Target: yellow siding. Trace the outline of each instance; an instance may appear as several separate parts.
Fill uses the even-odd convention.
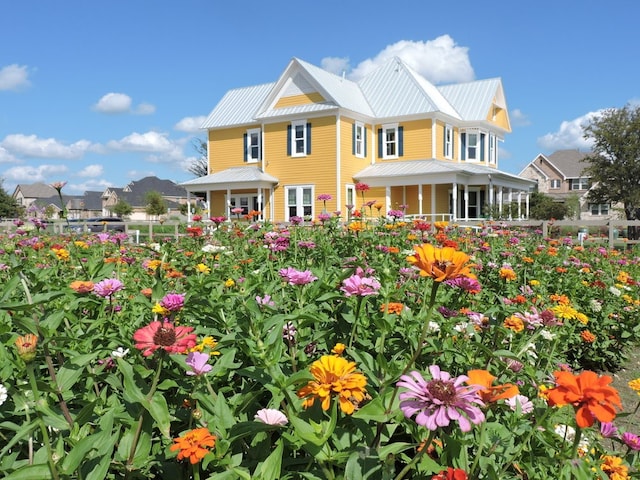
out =
[[[219,172],[230,167],[241,166],[247,164],[244,160],[244,135],[249,127],[239,127],[229,129],[209,131],[210,170],[213,172]],[[255,165],[255,162],[249,165]],[[259,128],[257,126],[252,128]]]
[[[403,137],[404,143],[404,153],[403,157],[399,157],[399,160],[407,160],[432,158],[432,143],[431,120],[420,120],[418,121],[404,122],[400,124],[404,129]]]
[[[210,193],[210,216],[222,216],[227,215],[227,210],[225,202],[225,191],[214,191]]]
[[[367,145],[366,149],[367,157],[363,158],[357,157],[352,153],[353,149],[352,144],[352,128],[356,120],[344,117],[340,121],[340,142],[341,148],[340,152],[341,158],[341,178],[342,182],[341,189],[341,194],[344,198],[345,192],[345,184],[354,184],[353,175],[370,165],[372,156],[372,137],[373,133],[371,124],[364,124],[366,131],[366,137]],[[345,202],[343,197],[343,204]]]
[[[285,186],[304,185],[312,185],[314,189],[314,196],[324,193],[330,193],[334,199],[326,204],[328,212],[335,211],[336,153],[335,116],[309,119],[311,126],[311,154],[303,157],[295,157],[287,156],[287,130],[288,122],[266,125],[264,134],[265,142],[265,172],[279,179],[279,184],[274,191],[275,219],[285,219]],[[317,215],[322,209],[322,202],[316,202],[315,209]]]
[[[449,213],[449,191],[451,188],[451,184],[441,184],[436,186],[436,213]]]
[[[511,131],[509,119],[508,114],[506,110],[497,106],[494,104],[491,108],[487,115],[486,120],[491,122],[509,132]]]
[[[278,101],[275,106],[276,109],[313,103],[320,103],[325,102],[325,100],[320,93],[315,92],[313,93],[303,94],[285,97],[281,97]]]

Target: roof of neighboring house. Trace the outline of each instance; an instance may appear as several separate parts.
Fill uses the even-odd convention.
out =
[[[47,184],[41,183],[36,183],[32,184],[18,184],[13,194],[14,198],[19,190],[25,198],[46,198],[51,197],[58,194],[54,188]]]
[[[582,161],[588,154],[575,149],[567,149],[565,150],[559,150],[549,155],[539,154],[520,172],[522,174],[527,168],[532,167],[546,176],[539,167],[534,164],[538,158],[543,157],[564,179],[573,178],[579,178],[584,176],[583,171],[588,165]]]
[[[342,108],[372,119],[391,119],[406,116],[440,113],[461,121],[485,121],[493,103],[506,110],[501,80],[497,78],[454,85],[436,87],[398,58],[394,57],[385,64],[368,74],[357,83],[324,70],[294,57],[279,79],[273,83],[229,90],[211,112],[201,127],[206,129],[255,124],[260,120],[272,117],[331,110]],[[325,101],[282,108],[274,108],[279,97],[306,93],[320,93]]]
[[[84,204],[84,209],[89,210],[102,210],[102,191],[85,191],[83,196]]]

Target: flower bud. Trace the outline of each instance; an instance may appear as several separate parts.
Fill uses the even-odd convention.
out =
[[[30,333],[23,336],[18,337],[15,342],[20,358],[27,363],[31,362],[35,358],[37,346],[38,338],[36,335]]]

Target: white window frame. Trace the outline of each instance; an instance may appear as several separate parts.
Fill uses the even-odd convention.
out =
[[[246,155],[245,161],[248,163],[256,163],[260,160],[261,156],[261,128],[256,128],[247,130],[247,144],[245,145]],[[257,155],[256,156],[252,155],[254,145],[252,144],[252,140],[255,136],[257,142],[255,146]]]
[[[480,149],[481,145],[480,138],[480,131],[466,131],[466,137],[465,148],[466,152],[465,157],[465,161],[477,162],[480,161]],[[475,149],[475,155],[471,158],[470,151],[471,148]],[[470,140],[472,136],[476,139],[472,147]]]
[[[588,190],[589,188],[589,178],[585,177],[579,177],[581,178],[577,178],[571,179],[571,183],[570,188],[572,190]]]
[[[291,122],[291,149],[292,157],[303,157],[307,156],[307,121],[305,120]],[[301,151],[298,151],[298,145],[302,146],[301,147]]]
[[[364,146],[365,138],[365,127],[363,123],[359,122],[355,122],[355,130],[354,141],[355,143],[354,148],[355,152],[355,156],[359,158],[364,158],[365,144]]]
[[[346,210],[346,205],[352,205],[352,211],[350,212],[346,212],[347,214],[351,214],[354,209],[355,211],[356,207],[356,203],[357,199],[356,194],[355,185],[351,184],[347,184],[345,190],[345,197],[346,201],[345,204],[345,208]]]
[[[296,215],[305,219],[310,219],[314,218],[314,185],[290,185],[284,187],[285,221],[289,221],[290,217],[295,215],[290,215],[290,207],[296,207]],[[289,199],[289,191],[295,191],[295,205],[290,204]],[[310,193],[308,202],[304,202],[304,189],[309,189]],[[309,213],[305,215],[305,209],[308,209]]]
[[[399,134],[398,129],[399,125],[397,124],[388,124],[382,126],[382,159],[389,159],[398,158],[399,142]],[[392,134],[393,138],[392,140],[388,140],[388,132]],[[390,149],[394,153],[388,153]]]
[[[609,215],[610,211],[610,205],[605,203],[606,204],[597,204],[591,203],[593,204],[589,204],[589,208],[592,216],[602,216]]]
[[[550,189],[556,190],[561,188],[561,180],[559,179],[551,179],[550,182]]]
[[[231,210],[236,207],[240,207],[244,209],[241,215],[246,215],[252,210],[256,209],[255,207],[258,203],[258,195],[254,194],[233,194],[227,198],[227,204],[228,210],[227,214],[228,218],[235,218],[236,214],[232,213]]]
[[[444,157],[448,159],[453,159],[453,127],[450,125],[445,125],[444,138]]]
[[[495,134],[489,132],[488,139],[488,158],[489,164],[497,164],[497,138]]]

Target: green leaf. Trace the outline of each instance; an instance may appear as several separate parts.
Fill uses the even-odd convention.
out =
[[[389,418],[389,414],[385,414],[385,408],[383,402],[383,397],[376,397],[371,401],[366,404],[361,408],[355,411],[352,415],[353,418],[366,420],[367,421],[382,422],[386,422]]]
[[[34,465],[28,465],[20,468],[5,477],[4,476],[4,480],[47,480],[53,478],[48,464],[38,464]]]
[[[262,464],[255,470],[260,475],[255,477],[261,480],[276,480],[280,479],[282,464],[283,444],[282,440],[279,440],[276,447]]]
[[[157,426],[165,438],[171,438],[170,431],[170,425],[171,417],[168,410],[168,406],[164,395],[158,393],[152,397],[150,402],[146,401],[142,402],[143,406],[147,409],[157,424]]]

